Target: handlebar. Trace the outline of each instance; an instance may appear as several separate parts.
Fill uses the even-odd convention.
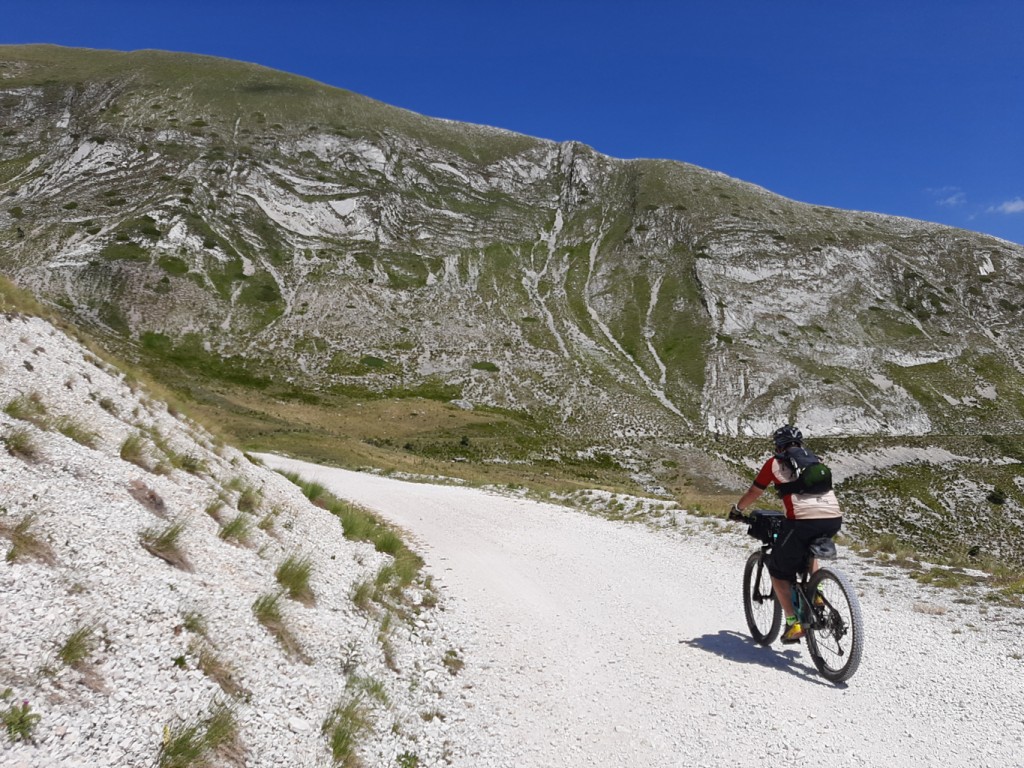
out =
[[[752,522],[752,517],[748,515],[744,515],[742,511],[734,503],[728,514],[727,519],[731,521],[750,523]]]

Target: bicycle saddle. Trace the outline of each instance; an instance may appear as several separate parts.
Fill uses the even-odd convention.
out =
[[[823,536],[811,542],[808,547],[813,556],[818,559],[835,559],[837,556],[837,550],[835,545],[831,538]]]

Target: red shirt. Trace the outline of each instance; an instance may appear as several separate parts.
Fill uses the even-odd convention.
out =
[[[787,518],[792,519],[812,519],[833,518],[842,516],[834,491],[830,490],[822,494],[786,494],[781,497]],[[752,484],[763,490],[773,484],[777,486],[796,480],[796,473],[785,463],[772,456],[762,467]]]

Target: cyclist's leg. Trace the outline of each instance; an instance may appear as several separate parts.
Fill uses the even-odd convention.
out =
[[[786,618],[795,616],[795,608],[792,603],[791,590],[797,574],[804,567],[807,549],[797,534],[799,526],[796,520],[784,520],[777,540],[768,563],[768,569],[771,576],[777,598]]]

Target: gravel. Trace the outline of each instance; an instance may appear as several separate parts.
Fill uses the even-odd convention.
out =
[[[471,756],[455,760],[458,766],[731,766],[814,760],[837,766],[1024,766],[1024,612],[991,604],[983,587],[946,590],[921,586],[896,567],[874,563],[843,550],[838,564],[857,584],[867,625],[865,656],[859,671],[846,685],[836,686],[819,677],[803,646],[762,648],[749,639],[741,607],[741,568],[755,542],[723,521],[678,514],[676,525],[654,527],[608,520],[555,506],[472,489],[408,483],[366,473],[324,468],[268,455],[267,462],[294,470],[373,510],[406,530],[425,556],[431,575],[448,597],[448,615],[459,633],[475,705],[467,717],[467,731],[501,757],[487,764]]]
[[[0,448],[0,690],[0,713],[26,700],[39,718],[32,743],[12,742],[0,727],[0,766],[154,766],[165,736],[208,714],[217,703],[233,706],[239,728],[238,763],[254,766],[310,766],[331,764],[321,726],[333,707],[355,695],[357,678],[379,693],[361,696],[374,724],[358,751],[365,765],[388,766],[417,759],[420,765],[440,765],[456,747],[448,733],[464,708],[461,679],[449,674],[444,655],[454,647],[443,598],[434,610],[422,606],[423,584],[408,590],[407,618],[392,621],[388,639],[394,658],[386,658],[379,637],[382,616],[359,612],[349,597],[356,583],[373,577],[390,558],[367,545],[345,540],[339,520],[308,501],[292,482],[217,441],[197,425],[171,412],[124,376],[43,320],[0,315],[0,439],[8,450],[16,433],[27,433],[36,451],[33,459]],[[274,569],[290,554],[310,557],[315,607],[281,598],[284,621],[298,640],[308,663],[288,653],[254,617],[252,606],[257,597],[279,591]],[[177,520],[185,523],[180,543],[192,570],[178,569],[151,555],[139,542],[143,530],[161,531]],[[54,564],[12,552],[11,530],[28,518],[33,539],[48,546]],[[242,693],[232,699],[199,666],[204,647],[229,668]],[[71,666],[59,658],[60,648],[76,630],[88,629],[88,657]],[[250,523],[249,546],[222,540],[219,525],[241,514]],[[119,458],[124,440],[143,433],[147,469]],[[7,414],[13,401],[35,405],[38,423]],[[258,491],[258,506],[250,515],[236,509],[246,488]],[[80,442],[65,436],[54,427],[62,417],[76,420]],[[187,628],[190,613],[203,616],[206,637]],[[206,510],[219,497],[224,503],[217,520]],[[194,471],[173,468],[174,458]]]

